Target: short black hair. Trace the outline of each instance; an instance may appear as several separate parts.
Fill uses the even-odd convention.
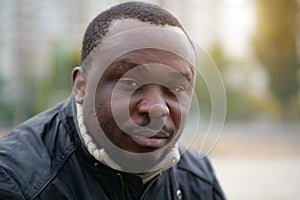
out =
[[[119,4],[101,13],[93,19],[87,28],[83,38],[81,56],[81,64],[84,60],[93,49],[95,47],[102,42],[103,38],[108,31],[108,27],[113,20],[120,19],[137,19],[143,22],[148,22],[157,25],[166,25],[175,26],[181,28],[185,32],[182,26],[176,18],[172,14],[158,6],[147,3],[134,1],[135,2],[130,2]]]

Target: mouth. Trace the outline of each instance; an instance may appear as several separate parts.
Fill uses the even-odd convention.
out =
[[[132,139],[135,143],[141,147],[153,149],[157,149],[161,148],[166,145],[169,139],[170,138],[160,137],[153,136],[151,137],[135,136],[131,136]]]
[[[159,132],[156,132],[152,130],[136,130],[130,133],[132,133],[130,136],[135,143],[139,146],[144,148],[157,149],[161,148],[167,144],[171,138],[173,134],[173,132],[169,131],[167,131],[163,129]]]
[[[166,125],[164,125],[158,129],[148,126],[142,126],[144,125],[139,123],[138,126],[130,124],[123,126],[121,130],[129,138],[130,138],[132,144],[131,148],[136,150],[132,151],[141,152],[145,152],[154,151],[159,149],[167,145],[173,137],[175,130],[173,127],[169,127]]]

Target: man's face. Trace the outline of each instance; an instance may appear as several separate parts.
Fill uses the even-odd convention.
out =
[[[102,76],[98,84],[95,97],[96,111],[97,117],[101,127],[106,135],[114,144],[123,149],[131,152],[140,153],[144,153],[154,151],[163,147],[171,142],[171,140],[178,138],[188,114],[193,91],[191,85],[193,85],[193,72],[192,67],[188,63],[178,56],[164,50],[152,49],[135,50],[120,57],[108,67]]]
[[[172,49],[148,48],[147,47],[129,51],[119,56],[104,69],[100,76],[95,76],[97,64],[96,60],[108,58],[103,54],[93,54],[90,59],[95,68],[89,70],[83,84],[77,84],[79,93],[75,90],[75,99],[77,103],[83,104],[83,109],[84,121],[91,135],[97,144],[103,147],[108,144],[102,142],[104,138],[96,131],[92,131],[96,125],[92,123],[93,109],[90,100],[94,98],[94,108],[97,121],[107,138],[116,146],[128,152],[139,153],[146,153],[153,152],[169,145],[169,149],[175,144],[181,133],[185,123],[190,107],[193,92],[195,73],[195,69],[191,62],[183,58],[194,58],[192,49],[183,50],[184,54],[179,56],[178,53],[172,53]],[[158,26],[136,20],[128,19],[117,20],[111,24],[104,40],[108,38],[132,29],[152,27],[159,27],[171,31],[178,32],[184,34],[182,30],[176,27],[163,26]],[[181,50],[187,47],[191,48],[191,44],[177,44],[175,41],[174,44],[165,44],[165,46],[173,46]],[[123,45],[115,45],[114,48],[124,48],[124,43],[130,47],[132,40],[122,41]],[[82,101],[76,100],[76,96],[83,96]],[[161,157],[163,153],[158,153],[155,157]],[[75,81],[80,77],[75,75]],[[148,42],[155,43],[155,40]]]

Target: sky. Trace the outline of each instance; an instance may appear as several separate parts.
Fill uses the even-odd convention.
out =
[[[251,38],[255,28],[255,13],[254,9],[253,0],[225,0],[221,1],[222,8],[223,8],[220,15],[221,19],[220,24],[221,39],[224,46],[231,56],[236,57],[234,56],[241,57],[246,56],[251,50],[250,46]]]

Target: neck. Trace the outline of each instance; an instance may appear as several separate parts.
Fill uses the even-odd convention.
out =
[[[93,139],[89,134],[84,122],[83,117],[82,105],[76,103],[76,110],[78,130],[81,139],[89,153],[96,159],[102,163],[113,169],[120,171],[124,171],[121,166],[120,166],[106,153],[105,149],[97,146]],[[168,154],[154,167],[146,173],[139,173],[138,175],[142,178],[144,183],[152,179],[152,178],[173,166],[180,160],[180,156],[178,148],[178,147],[177,143]]]

